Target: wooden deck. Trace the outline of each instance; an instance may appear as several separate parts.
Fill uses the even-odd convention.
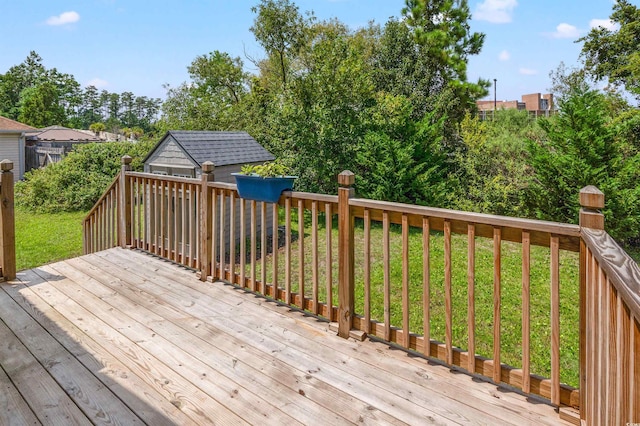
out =
[[[463,374],[377,342],[340,339],[326,323],[222,283],[201,283],[192,271],[140,252],[115,248],[19,273],[16,280],[0,285],[0,424],[7,424],[204,424],[415,424],[563,424],[552,407]]]

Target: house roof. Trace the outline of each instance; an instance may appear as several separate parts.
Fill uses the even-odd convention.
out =
[[[50,141],[68,141],[97,142],[101,141],[100,138],[81,131],[60,126],[50,126],[37,133],[32,133],[28,138],[29,140]]]
[[[200,166],[206,161],[210,161],[216,166],[271,161],[276,158],[246,132],[206,131],[183,131],[173,130],[168,132],[144,159],[145,163],[166,138],[171,136],[190,157]]]
[[[5,117],[0,116],[0,131],[11,130],[21,131],[36,130],[36,129],[32,127]]]

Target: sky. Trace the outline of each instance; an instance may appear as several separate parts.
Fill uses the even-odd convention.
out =
[[[70,74],[83,86],[92,85],[110,92],[132,91],[136,96],[165,98],[165,84],[174,87],[189,79],[187,68],[196,57],[217,50],[242,58],[248,71],[256,71],[247,57],[260,58],[265,55],[250,31],[255,15],[251,10],[260,0],[254,0],[0,0],[0,74],[23,61],[33,49],[41,56],[46,67]],[[486,34],[482,53],[469,59],[468,78],[471,82],[481,78],[490,80],[492,85],[488,99],[494,99],[493,79],[497,100],[519,100],[524,93],[547,93],[551,85],[549,73],[563,63],[569,67],[578,65],[581,44],[574,42],[596,25],[608,26],[614,0],[468,0],[472,15],[471,30]],[[313,11],[319,20],[336,18],[355,30],[373,21],[382,25],[391,17],[400,17],[405,0],[292,0],[302,12]]]

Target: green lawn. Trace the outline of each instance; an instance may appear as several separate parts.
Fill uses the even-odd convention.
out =
[[[16,235],[16,266],[18,271],[77,256],[82,255],[82,221],[86,214],[85,212],[62,213],[49,214],[33,213],[17,207],[15,213]]]
[[[549,248],[531,246],[531,300],[530,317],[531,373],[550,378],[550,281]],[[501,335],[501,362],[521,368],[522,345],[521,244],[502,242]],[[561,354],[561,381],[574,386],[578,386],[578,333],[579,329],[578,254],[562,251],[560,276]],[[476,353],[491,359],[493,350],[493,240],[477,237],[476,242],[475,313]],[[468,333],[467,322],[467,235],[452,235],[452,284],[453,344],[466,350]],[[445,330],[444,299],[444,238],[442,232],[432,232],[430,236],[431,326],[431,338],[444,342]],[[409,250],[410,282],[410,330],[422,335],[422,230],[412,228],[410,232]],[[382,225],[372,223],[371,236],[371,317],[383,323],[384,315],[382,249]],[[402,328],[402,283],[401,230],[399,226],[392,226],[390,238],[391,288],[391,324]],[[364,235],[362,221],[356,221],[355,250],[356,313],[362,315],[364,311],[363,267],[364,263],[363,246]],[[320,217],[318,239],[320,300],[325,302],[325,244],[324,217]],[[308,216],[305,220],[305,295],[311,298],[311,252],[311,221]],[[334,220],[332,234],[333,301],[336,305],[338,300],[337,287],[337,221]],[[293,235],[291,270],[292,291],[298,291],[299,264],[298,251],[299,239]],[[285,287],[285,253],[281,247],[279,257],[279,287]],[[270,255],[267,264],[267,280],[271,283],[272,269]],[[297,228],[297,213],[294,209],[291,225],[295,235]],[[260,276],[259,264],[256,275]]]

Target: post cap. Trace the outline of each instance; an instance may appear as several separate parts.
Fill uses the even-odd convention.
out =
[[[206,162],[202,163],[202,172],[208,174],[208,173],[212,173],[214,170],[214,164],[210,161],[204,161]]]
[[[348,170],[344,171],[338,175],[338,184],[343,187],[347,187],[352,186],[355,182],[355,174]]]
[[[604,208],[605,204],[604,194],[596,187],[591,185],[585,187],[580,190],[580,206],[590,209],[600,209]]]
[[[14,166],[12,161],[7,159],[3,159],[5,160],[0,161],[0,170],[3,172],[10,171],[12,170]]]
[[[123,165],[126,165],[131,164],[132,160],[132,157],[128,155],[124,155],[121,159]]]

